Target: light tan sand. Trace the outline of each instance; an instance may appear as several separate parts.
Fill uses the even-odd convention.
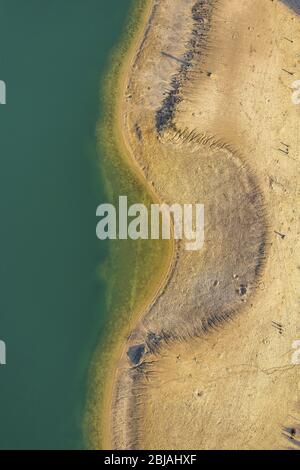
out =
[[[300,439],[300,366],[292,364],[293,342],[300,338],[298,281],[300,268],[299,251],[299,105],[293,105],[291,85],[300,75],[300,17],[278,0],[156,0],[153,5],[148,27],[134,60],[124,99],[122,117],[125,135],[133,157],[160,199],[168,203],[204,203],[206,210],[206,240],[204,249],[198,253],[187,253],[181,243],[176,244],[173,264],[164,287],[133,330],[118,366],[113,397],[110,447],[124,449],[274,449],[298,446]],[[169,119],[161,120],[157,131],[157,112],[170,91],[172,76],[179,91],[171,96],[176,102]],[[136,367],[125,354],[129,347],[144,343],[147,352]],[[192,9],[196,3],[199,7],[192,19]],[[190,65],[185,71],[181,68],[186,60]]]

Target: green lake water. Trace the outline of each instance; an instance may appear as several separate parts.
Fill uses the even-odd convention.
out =
[[[136,293],[136,284],[132,280],[130,299],[126,285],[138,270],[134,263],[134,258],[144,246],[127,244],[111,246],[96,239],[96,207],[100,203],[116,197],[118,188],[135,199],[139,196],[147,197],[121,164],[109,169],[110,185],[116,182],[116,191],[111,195],[101,167],[101,153],[97,156],[95,131],[99,113],[99,84],[107,68],[110,52],[119,39],[130,9],[131,0],[0,0],[0,78],[7,84],[7,104],[0,106],[0,168],[1,246],[0,275],[0,338],[7,344],[7,364],[0,367],[0,449],[75,449],[84,447],[82,424],[87,393],[89,366],[96,345],[111,327],[112,296],[123,307]],[[147,244],[145,255],[154,248]],[[143,283],[149,282],[147,274]]]

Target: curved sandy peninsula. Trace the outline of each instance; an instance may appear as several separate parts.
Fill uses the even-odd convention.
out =
[[[300,77],[300,18],[297,14],[298,2],[258,0],[154,0],[144,32],[131,63],[121,108],[123,133],[132,157],[159,200],[168,203],[204,203],[206,222],[204,248],[198,252],[187,252],[181,242],[176,242],[172,263],[164,284],[150,305],[141,314],[129,337],[115,374],[111,408],[111,422],[108,448],[119,449],[263,449],[294,448],[300,445],[300,366],[293,362],[293,343],[300,339],[298,278],[300,266],[299,255],[299,106],[292,99],[292,83]]]

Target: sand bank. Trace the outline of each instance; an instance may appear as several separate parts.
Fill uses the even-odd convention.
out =
[[[153,2],[147,25],[134,58],[120,109],[124,136],[133,159],[152,186],[158,199],[167,203],[204,203],[206,210],[206,240],[204,249],[197,253],[187,253],[180,242],[176,243],[172,264],[163,286],[132,329],[118,366],[112,400],[110,446],[121,449],[145,448],[158,449],[255,449],[293,447],[298,438],[300,372],[298,366],[292,363],[293,343],[299,336],[297,305],[299,293],[296,282],[299,271],[299,200],[297,189],[299,174],[299,109],[291,101],[291,84],[296,79],[299,62],[300,20],[292,9],[278,1],[244,0],[158,0]],[[139,355],[131,355],[132,348],[139,348]]]

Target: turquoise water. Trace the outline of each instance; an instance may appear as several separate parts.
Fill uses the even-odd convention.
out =
[[[0,211],[1,215],[0,310],[0,340],[5,340],[7,347],[7,365],[0,367],[0,449],[74,449],[83,447],[82,419],[86,393],[88,367],[97,338],[105,324],[105,283],[97,278],[97,267],[108,255],[95,236],[96,219],[95,211],[98,204],[106,200],[104,185],[96,165],[95,125],[99,115],[99,83],[106,69],[111,48],[116,44],[126,21],[131,1],[125,0],[0,0],[1,27],[0,32],[0,80],[5,80],[7,87],[7,105],[0,107]]]

